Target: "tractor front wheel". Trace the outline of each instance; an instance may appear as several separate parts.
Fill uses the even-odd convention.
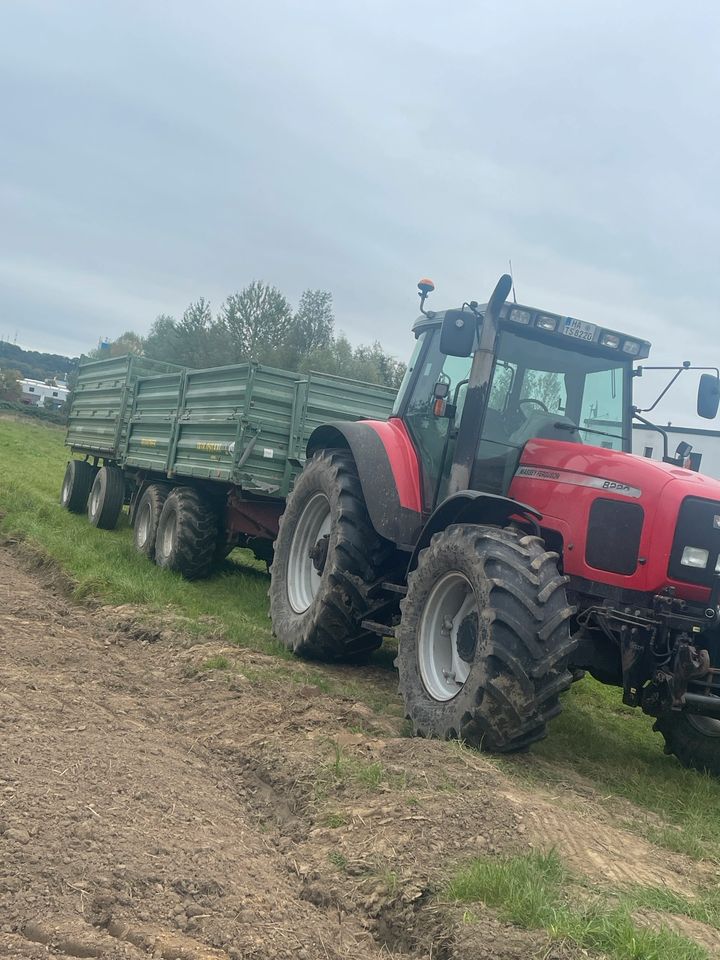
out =
[[[656,720],[653,729],[661,733],[665,741],[665,753],[674,755],[683,766],[703,772],[707,772],[715,776],[720,776],[720,721],[714,718],[690,714],[682,712],[666,711]]]
[[[567,662],[574,646],[568,626],[573,609],[568,603],[565,589],[566,579],[557,572],[557,555],[546,551],[541,540],[515,529],[463,524],[452,526],[434,536],[429,546],[420,553],[417,568],[409,575],[407,596],[401,601],[402,619],[397,631],[399,680],[406,710],[417,735],[447,739],[458,738],[493,752],[520,751],[546,735],[546,723],[560,712],[559,695],[572,684]]]
[[[369,519],[355,463],[349,452],[344,450],[326,450],[315,455],[298,477],[280,522],[271,569],[270,611],[274,633],[284,645],[298,655],[318,659],[343,659],[364,654],[378,647],[382,641],[377,635],[362,629],[361,622],[370,607],[365,588],[379,576],[387,557],[389,545],[376,534]]]
[[[661,734],[665,741],[665,753],[674,755],[683,766],[720,777],[720,720],[714,718],[666,709],[657,717],[653,729]],[[720,664],[720,632],[713,630],[701,635],[708,653],[711,666],[717,668]],[[704,693],[711,692],[710,688],[700,690],[704,685],[704,678],[698,678],[693,683],[693,687]],[[707,680],[711,681],[715,675],[710,674]]]

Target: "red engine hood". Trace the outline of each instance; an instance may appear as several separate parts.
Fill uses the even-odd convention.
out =
[[[685,495],[697,496],[720,501],[720,481],[708,477],[683,468],[636,455],[582,444],[537,439],[527,442],[520,459],[520,467],[538,467],[563,471],[562,481],[567,484],[582,483],[581,477],[596,478],[605,481],[610,480],[640,491],[643,497],[657,495],[670,482],[687,488]]]
[[[667,570],[678,514],[683,500],[689,496],[718,501],[720,510],[720,482],[686,469],[630,454],[582,444],[536,439],[526,444],[509,491],[510,496],[534,507],[543,514],[542,526],[556,531],[562,536],[564,568],[567,573],[633,590],[656,592],[669,585],[675,586],[678,596],[691,600],[704,601],[710,592],[705,588],[668,579]],[[590,508],[598,497],[639,504],[644,512],[637,569],[629,576],[597,569],[586,563],[586,547]]]

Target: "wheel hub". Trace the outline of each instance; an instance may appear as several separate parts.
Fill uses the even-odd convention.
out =
[[[318,540],[309,552],[309,556],[318,575],[322,575],[325,565],[327,559],[329,543],[329,534],[325,534],[322,538]]]
[[[318,491],[310,497],[305,505],[296,524],[289,552],[286,577],[288,602],[295,613],[302,614],[310,607],[320,587],[329,552],[329,541],[332,523],[331,509],[329,500],[325,493]]]
[[[458,571],[450,571],[442,576],[435,584],[428,596],[418,629],[418,666],[422,681],[430,696],[439,701],[447,701],[458,695],[467,680],[476,655],[479,631],[478,606],[473,589],[468,579]]]
[[[469,664],[474,661],[478,638],[478,618],[477,611],[473,610],[470,614],[463,619],[457,631],[457,652],[459,657],[464,661]]]

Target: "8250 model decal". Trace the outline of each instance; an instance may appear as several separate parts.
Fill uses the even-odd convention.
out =
[[[639,489],[621,482],[599,477],[593,477],[562,470],[549,469],[526,466],[520,466],[514,476],[529,479],[552,481],[572,485],[594,488],[633,498],[639,498],[643,492]]]

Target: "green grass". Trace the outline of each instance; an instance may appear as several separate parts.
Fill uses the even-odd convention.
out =
[[[222,655],[216,655],[206,659],[202,664],[202,669],[209,670],[230,670],[231,664],[228,658]]]
[[[516,857],[478,859],[461,869],[450,881],[445,892],[450,900],[461,903],[481,902],[496,909],[504,919],[527,929],[544,929],[553,940],[574,944],[583,949],[600,952],[612,960],[704,960],[708,953],[687,939],[664,928],[654,929],[639,926],[632,920],[632,909],[640,904],[636,900],[596,895],[579,906],[577,893],[570,890],[570,879],[556,852],[545,853],[534,852]]]
[[[199,636],[217,634],[218,626],[229,641],[289,658],[289,654],[272,638],[267,613],[268,576],[249,551],[237,551],[209,580],[189,583],[176,574],[162,570],[139,557],[134,548],[126,513],[114,531],[101,531],[92,527],[83,515],[73,515],[61,508],[58,499],[68,454],[63,444],[64,430],[24,420],[0,419],[0,533],[7,538],[19,538],[43,555],[54,559],[74,583],[73,593],[76,599],[96,598],[111,604],[130,604],[162,616],[168,613],[188,619],[182,628]]]
[[[71,515],[61,508],[58,499],[67,456],[62,429],[29,420],[0,419],[0,535],[24,541],[40,555],[51,558],[72,581],[74,597],[135,606],[140,614],[159,616],[171,624],[179,616],[182,631],[198,637],[217,637],[272,654],[287,661],[268,668],[273,677],[316,686],[325,694],[359,700],[369,705],[377,715],[403,716],[402,706],[396,692],[392,647],[374,657],[372,675],[299,664],[272,638],[267,612],[268,575],[248,551],[235,551],[228,562],[208,580],[191,583],[140,558],[134,550],[126,516],[114,532],[95,530],[83,516]],[[536,781],[558,785],[581,777],[612,804],[615,798],[625,798],[648,812],[647,820],[630,813],[621,823],[672,851],[720,861],[720,782],[682,768],[676,760],[662,755],[662,739],[652,732],[650,719],[621,705],[620,692],[587,679],[575,685],[565,699],[565,713],[550,726],[548,739],[534,748],[530,756],[497,762],[514,776],[528,775]],[[362,774],[370,788],[388,782],[381,771],[369,768]],[[244,667],[243,674],[265,680],[268,674],[262,666]],[[445,788],[455,789],[449,778]]]
[[[332,741],[333,758],[323,765],[318,772],[315,784],[315,794],[318,799],[324,798],[339,785],[345,786],[354,784],[371,791],[388,788],[396,790],[403,790],[408,786],[409,778],[405,772],[396,772],[388,770],[380,761],[372,761],[350,754],[337,743]]]
[[[562,782],[570,772],[587,779],[605,798],[620,797],[661,816],[667,825],[626,821],[622,825],[636,830],[657,844],[698,859],[706,858],[720,861],[720,782],[713,777],[683,768],[676,760],[663,754],[661,736],[652,731],[652,720],[622,704],[619,690],[586,679],[574,685],[565,699],[563,714],[551,725],[549,738],[537,746],[526,769],[531,775]]]

